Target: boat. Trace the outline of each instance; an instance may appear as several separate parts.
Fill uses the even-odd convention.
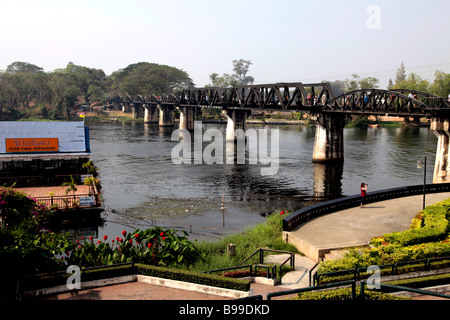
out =
[[[372,127],[376,128],[381,127],[381,124],[379,123],[375,124],[368,124],[368,127]]]

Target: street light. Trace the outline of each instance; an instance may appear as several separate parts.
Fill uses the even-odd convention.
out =
[[[425,209],[425,205],[426,187],[426,170],[427,162],[427,158],[425,155],[424,163],[422,167],[422,162],[419,160],[417,163],[417,168],[420,169],[423,167],[424,169],[424,176],[423,193],[423,210]]]

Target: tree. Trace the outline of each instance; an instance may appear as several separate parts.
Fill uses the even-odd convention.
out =
[[[392,80],[390,77],[387,87],[387,89],[390,90],[392,89],[394,85],[393,84]]]
[[[363,89],[372,89],[379,88],[377,84],[379,81],[377,78],[371,77],[362,78],[362,80],[358,74],[352,74],[352,79],[347,79],[343,81],[344,87],[346,92],[348,92]]]
[[[25,62],[14,62],[7,66],[6,72],[9,73],[13,74],[24,73],[38,73],[43,72],[43,68],[36,66],[36,65]]]
[[[239,59],[239,60],[232,60],[234,74],[230,74],[224,73],[221,78],[217,73],[212,73],[210,76],[211,83],[205,86],[210,87],[219,87],[223,88],[244,85],[253,84],[255,78],[247,75],[249,68],[252,63],[250,60]]]
[[[426,92],[428,91],[429,83],[427,80],[423,80],[420,76],[414,73],[410,73],[406,78],[406,79],[401,81],[393,86],[394,89],[405,89],[421,91]]]
[[[133,96],[138,94],[142,95],[151,94],[163,95],[164,94],[172,94],[181,89],[194,86],[192,80],[185,71],[169,66],[145,62],[142,62],[130,65],[124,69],[115,72],[111,75],[112,87],[112,91],[117,94],[123,93],[128,94]]]
[[[235,76],[225,73],[224,73],[221,78],[217,73],[214,73],[210,75],[211,84],[206,86],[224,88],[231,87],[240,85],[239,84],[239,83]]]
[[[379,80],[376,78],[372,77],[368,77],[364,78],[359,81],[359,85],[360,89],[373,89],[378,88],[377,82],[378,84]]]
[[[397,71],[396,75],[395,82],[396,85],[405,80],[406,80],[406,76],[405,67],[403,61],[402,61],[400,66]]]
[[[434,82],[430,85],[430,92],[436,95],[443,97],[447,97],[450,93],[450,74],[445,73],[440,71],[436,71],[435,76]]]
[[[249,68],[252,63],[250,60],[238,59],[240,60],[234,60],[232,61],[233,65],[233,70],[237,79],[239,83],[239,85],[244,85],[253,84],[254,80],[254,77],[250,76],[246,76],[249,70]]]

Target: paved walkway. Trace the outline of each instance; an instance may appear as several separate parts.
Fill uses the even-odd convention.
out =
[[[289,242],[295,245],[302,252],[315,261],[328,251],[335,249],[367,245],[371,238],[392,232],[408,230],[414,216],[422,210],[423,202],[423,195],[418,195],[394,199],[367,204],[364,208],[357,207],[344,210],[329,214],[310,221],[298,227],[290,232],[286,232]],[[426,206],[431,205],[443,200],[450,198],[450,193],[426,194]]]
[[[407,230],[413,218],[422,208],[423,196],[411,196],[369,204],[363,209],[358,207],[337,212],[313,220],[299,227],[290,233],[290,237],[300,237],[305,241],[317,247],[339,248],[364,245],[373,237],[391,232]],[[115,285],[81,291],[75,294],[63,294],[45,299],[96,300],[228,300],[230,299],[208,294],[158,286],[136,282]],[[251,287],[254,295],[262,295],[264,299],[268,293],[281,291],[309,286],[309,271],[315,263],[313,259],[296,254],[295,261],[295,271],[289,272],[283,277],[281,285],[276,286],[253,283]],[[436,194],[430,194],[426,196],[427,206],[449,198],[450,193],[440,193]],[[278,262],[285,261],[288,256],[283,254],[266,257],[267,261]]]

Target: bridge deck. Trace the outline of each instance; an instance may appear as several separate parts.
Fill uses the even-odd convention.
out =
[[[329,251],[339,249],[351,247],[366,246],[371,238],[392,232],[407,230],[409,227],[413,218],[422,208],[423,195],[418,195],[371,203],[367,204],[364,209],[357,207],[340,211],[317,218],[300,226],[289,232],[283,232],[285,238],[308,257],[316,261],[322,257]],[[440,201],[450,198],[450,191],[445,193],[426,194],[426,205],[431,205]]]

